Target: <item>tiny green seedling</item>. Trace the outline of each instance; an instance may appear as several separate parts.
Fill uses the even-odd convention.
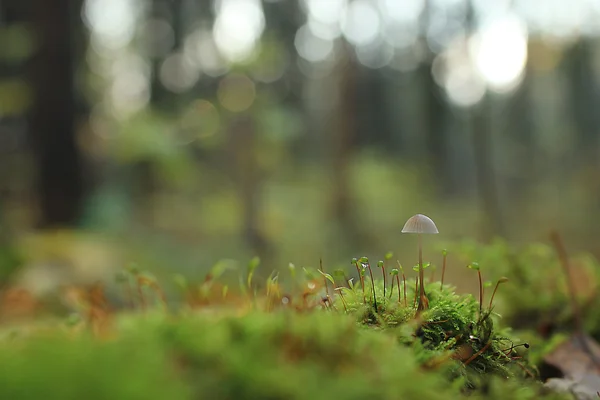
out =
[[[407,306],[407,296],[406,277],[403,268],[399,261],[397,259],[397,264],[400,271],[402,275],[403,281],[404,300],[404,304],[406,308]]]
[[[249,261],[247,269],[248,270],[247,275],[247,287],[250,291],[252,284],[252,279],[255,271],[258,266],[259,266],[260,262],[260,258],[258,257],[254,257]]]
[[[384,261],[378,261],[377,266],[382,269],[383,283],[383,295],[385,299],[386,293],[386,280],[385,265]]]
[[[351,262],[351,263],[355,265],[358,273],[363,293],[363,300],[365,304],[366,302],[366,296],[364,282],[364,264],[360,261],[367,258],[365,257],[360,258],[362,259],[353,258]]]
[[[321,265],[321,269],[317,270],[323,277],[325,287],[326,291],[326,297],[329,301],[330,300],[328,288],[328,280],[333,286],[334,291],[336,286],[334,278],[329,274],[322,271],[322,263]]]
[[[477,262],[473,262],[466,267],[477,271],[479,280],[479,309],[481,315],[483,308],[483,292],[484,288],[483,287],[483,283],[480,268],[478,263]]]
[[[322,257],[319,261],[320,268],[319,271],[324,278],[324,280],[325,292],[328,299],[329,299],[329,295],[328,282],[327,283],[328,279],[333,285],[335,288],[335,281],[334,281],[332,276],[328,274],[324,274],[323,264],[322,261]]]
[[[508,278],[504,277],[503,277],[499,279],[496,284],[492,295],[490,299],[489,306],[490,311],[492,309],[493,301],[494,298],[497,290],[500,284],[508,282]]]
[[[447,251],[445,248],[442,252],[443,259],[442,264],[442,275],[441,279],[440,288],[441,290],[443,287],[445,275],[447,258]]]
[[[348,312],[348,310],[346,302],[343,295],[343,290],[346,288],[342,287],[338,287],[333,290],[338,293],[342,302],[345,312]]]
[[[398,284],[398,303],[402,302],[401,301],[400,281],[399,280],[399,270],[395,268],[391,270],[390,274],[392,277],[392,284],[390,294],[390,300],[391,298],[393,293],[394,283],[394,279],[395,277]]]
[[[420,284],[419,289],[419,298],[417,310],[417,314],[429,307],[427,297],[424,288],[424,276],[422,256],[422,241],[421,234],[437,234],[439,232],[433,220],[426,216],[421,214],[417,214],[407,220],[402,230],[402,233],[416,233],[418,236],[419,264],[419,280]]]
[[[364,275],[364,269],[368,269],[370,275],[372,286],[373,296],[373,300],[375,312],[378,310],[376,296],[374,279],[371,267],[369,261],[367,257],[361,257],[359,260],[363,268],[362,270]]]

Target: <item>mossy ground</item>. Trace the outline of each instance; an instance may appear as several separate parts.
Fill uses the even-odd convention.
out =
[[[544,390],[537,376],[535,365],[528,360],[529,351],[521,347],[510,349],[519,341],[506,329],[499,328],[499,317],[472,295],[458,296],[451,287],[433,281],[426,285],[430,308],[417,315],[414,280],[408,282],[405,296],[403,285],[399,298],[397,288],[392,292],[388,283],[385,295],[383,281],[364,279],[364,292],[361,282],[334,288],[327,278],[308,270],[286,290],[273,274],[263,286],[251,283],[256,261],[235,291],[216,282],[216,271],[201,285],[191,285],[178,278],[184,302],[167,307],[158,282],[134,270],[118,277],[134,307],[126,311],[111,312],[100,287],[79,291],[75,301],[77,318],[6,330],[0,343],[3,361],[0,365],[0,398],[15,399],[59,398],[64,399],[324,399],[447,399],[464,397],[502,399],[562,398]]]

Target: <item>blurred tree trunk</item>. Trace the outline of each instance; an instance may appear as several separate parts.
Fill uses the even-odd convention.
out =
[[[431,63],[425,63],[420,68],[423,77],[425,94],[424,102],[425,116],[425,145],[427,153],[427,162],[430,168],[436,187],[441,194],[448,195],[453,194],[454,188],[450,167],[448,160],[446,140],[446,129],[447,108],[440,89],[434,79],[431,70]]]
[[[243,234],[246,242],[252,250],[265,264],[269,265],[271,260],[271,247],[262,232],[260,212],[263,181],[263,173],[257,161],[257,133],[256,121],[252,115],[241,115],[234,118],[229,126],[228,149],[229,154],[225,159],[229,163],[228,168],[232,173],[241,199],[243,212]]]
[[[74,51],[72,39],[76,31],[74,24],[80,23],[79,16],[81,1],[67,1],[51,2],[44,0],[32,0],[31,19],[38,43],[38,49],[31,61],[31,83],[35,100],[31,113],[31,131],[35,160],[37,165],[38,177],[37,187],[41,213],[39,222],[42,227],[73,225],[78,221],[82,207],[84,192],[81,155],[76,143],[76,128],[75,124],[76,104],[74,81]]]
[[[447,138],[446,131],[448,123],[447,119],[448,115],[447,105],[440,88],[435,81],[432,72],[432,65],[436,55],[432,51],[428,51],[426,58],[426,62],[420,63],[419,72],[422,78],[424,89],[423,107],[424,111],[424,125],[426,157],[427,164],[429,165],[438,192],[444,195],[454,194],[453,176],[451,172],[451,166],[448,161],[447,146]],[[422,15],[423,26],[429,27],[432,10],[431,0],[428,0]]]
[[[505,236],[504,228],[497,189],[496,175],[494,169],[492,136],[492,132],[489,115],[490,99],[488,94],[481,101],[479,105],[473,107],[470,111],[470,115],[472,142],[476,171],[476,177],[480,203],[480,207],[484,217],[481,219],[480,234],[484,240],[491,240],[495,235]]]
[[[577,158],[578,163],[585,165],[597,163],[598,143],[598,134],[600,130],[600,115],[597,109],[600,98],[598,84],[593,65],[594,49],[590,39],[582,38],[568,51],[565,57],[567,61],[568,77],[570,85],[569,100],[570,111],[577,130],[577,149],[574,153]]]
[[[536,167],[538,163],[536,151],[537,147],[536,133],[532,113],[533,113],[531,88],[533,72],[530,67],[526,66],[523,79],[518,89],[508,100],[508,109],[509,119],[503,118],[501,120],[505,127],[504,131],[510,139],[509,144],[511,148],[507,155],[508,159],[505,161],[513,164],[511,179],[511,186],[508,191],[513,195],[515,200],[527,200],[529,190],[536,181]]]
[[[571,118],[576,130],[576,138],[575,147],[571,152],[573,158],[571,162],[578,174],[574,179],[583,179],[589,201],[581,210],[586,211],[579,214],[582,224],[587,224],[587,234],[595,234],[599,232],[594,219],[588,217],[590,212],[595,213],[600,212],[600,183],[598,179],[598,171],[600,167],[599,151],[600,115],[598,108],[600,101],[600,86],[594,68],[595,48],[596,44],[590,38],[582,38],[565,54],[567,79],[569,83],[568,104]]]
[[[352,245],[360,244],[364,238],[356,220],[352,191],[349,180],[351,162],[355,152],[355,145],[358,135],[357,114],[360,101],[357,96],[357,82],[358,66],[349,54],[350,48],[345,46],[345,51],[338,62],[339,67],[337,73],[338,88],[337,113],[335,117],[335,125],[332,131],[332,136],[330,160],[332,171],[332,188],[331,188],[333,215]]]

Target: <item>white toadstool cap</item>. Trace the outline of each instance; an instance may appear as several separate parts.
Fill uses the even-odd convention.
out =
[[[439,233],[439,232],[433,220],[426,216],[421,214],[416,214],[407,220],[402,230],[402,233],[410,233],[431,234],[435,234]]]

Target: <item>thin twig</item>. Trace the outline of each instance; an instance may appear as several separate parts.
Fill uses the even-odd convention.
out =
[[[443,254],[442,274],[441,281],[440,290],[443,289],[444,280],[446,267],[447,253],[448,252],[444,251]]]

